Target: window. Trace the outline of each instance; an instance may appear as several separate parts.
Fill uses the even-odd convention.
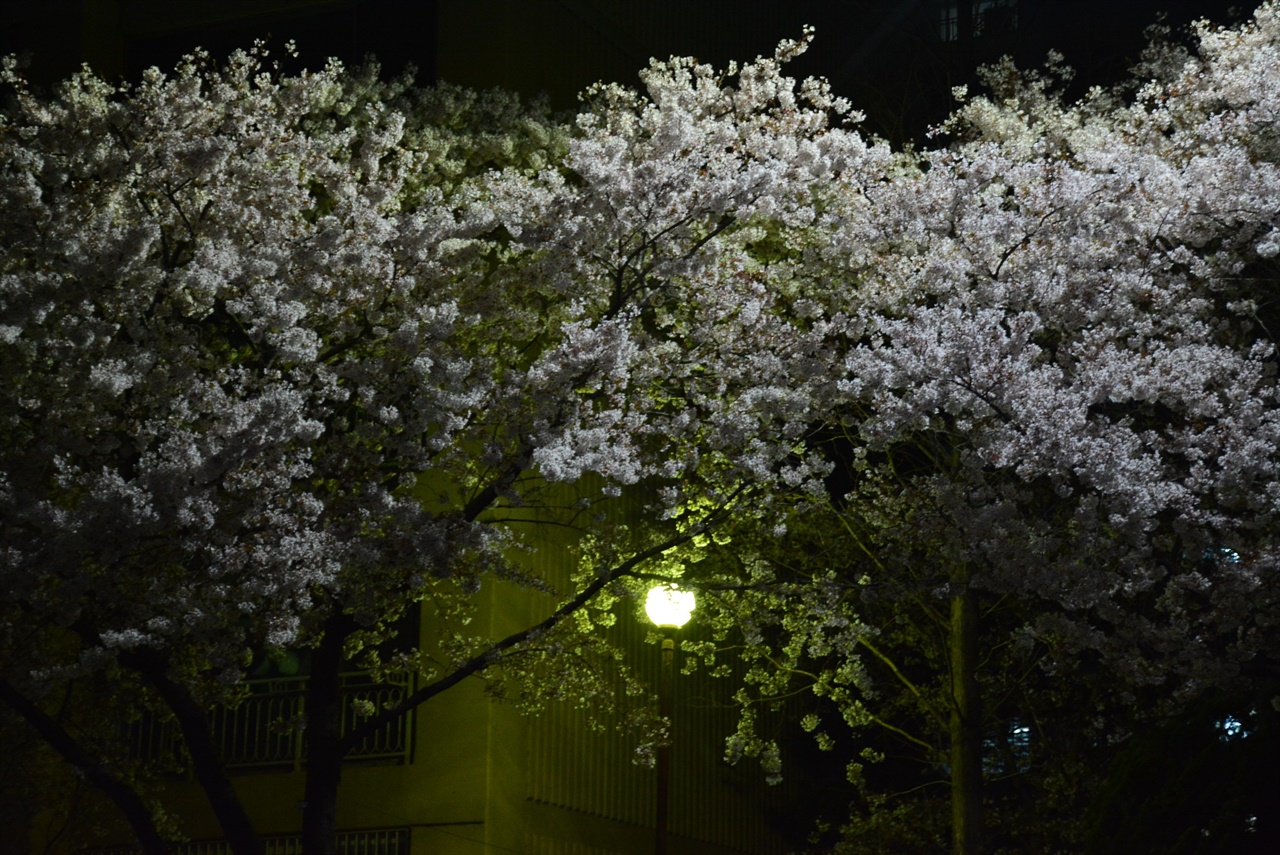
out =
[[[983,772],[989,778],[1008,776],[1027,769],[1030,763],[1032,746],[1032,731],[1030,726],[1019,718],[1014,717],[1001,728],[984,740],[983,753]]]
[[[939,38],[945,42],[956,42],[965,37],[979,38],[1014,31],[1017,27],[1017,0],[942,0],[939,15]],[[971,17],[967,22],[963,20],[961,3],[970,3]],[[963,32],[966,26],[970,28],[970,33]]]
[[[1233,715],[1229,714],[1216,722],[1220,740],[1224,742],[1234,742],[1248,737],[1251,731],[1245,722]],[[1250,710],[1250,717],[1256,714],[1256,710]]]

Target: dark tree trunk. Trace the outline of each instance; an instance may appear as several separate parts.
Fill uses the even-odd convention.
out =
[[[0,698],[28,723],[44,741],[83,774],[88,782],[102,791],[121,811],[132,830],[144,855],[169,855],[170,846],[161,836],[155,825],[152,812],[133,788],[114,775],[99,759],[95,757],[70,735],[60,724],[5,681],[0,680]]]
[[[952,855],[977,855],[983,850],[983,772],[982,768],[983,722],[981,699],[977,682],[979,613],[977,596],[962,576],[951,598],[950,647],[951,711],[949,724],[952,819]]]
[[[264,847],[232,786],[219,749],[213,738],[208,712],[197,703],[186,689],[169,678],[160,664],[147,662],[136,668],[157,692],[174,715],[182,734],[196,777],[206,796],[224,835],[225,840],[235,855],[263,855]]]
[[[325,633],[312,658],[312,672],[307,684],[305,741],[306,747],[306,777],[302,837],[302,850],[310,855],[336,855],[336,809],[344,749],[341,730],[342,716],[340,677],[347,623],[343,616],[339,615],[327,622]]]

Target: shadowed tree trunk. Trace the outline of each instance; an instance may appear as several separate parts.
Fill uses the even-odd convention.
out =
[[[327,621],[323,638],[313,655],[313,665],[306,692],[306,778],[303,815],[302,850],[310,855],[336,855],[336,812],[343,757],[346,751],[342,743],[342,705],[340,681],[344,642],[351,627],[347,618],[339,612]]]
[[[171,679],[166,673],[166,662],[132,652],[120,658],[132,660],[132,666],[157,692],[174,715],[191,761],[195,778],[202,788],[222,830],[226,841],[235,855],[263,855],[264,847],[233,787],[210,723],[208,711],[195,701],[188,689]]]
[[[952,819],[952,855],[978,855],[983,849],[982,706],[977,682],[979,613],[977,595],[969,586],[967,571],[957,574],[951,601],[949,645],[951,712],[949,724]]]

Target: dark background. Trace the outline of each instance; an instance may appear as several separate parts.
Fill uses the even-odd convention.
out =
[[[1023,66],[1041,65],[1049,48],[1059,49],[1079,71],[1076,87],[1117,80],[1142,51],[1145,29],[1163,11],[1175,32],[1186,34],[1186,23],[1201,16],[1224,24],[1252,11],[1257,2],[1220,0],[970,0],[970,15],[961,15],[960,0],[591,0],[25,0],[0,0],[0,53],[26,52],[30,80],[49,85],[87,63],[108,80],[134,79],[148,66],[170,67],[197,44],[220,56],[263,37],[276,46],[295,39],[302,55],[292,67],[321,65],[330,55],[354,64],[373,53],[389,74],[413,63],[421,83],[441,79],[474,87],[503,86],[529,95],[546,92],[557,109],[573,108],[578,91],[600,79],[635,84],[636,74],[653,56],[692,55],[717,65],[771,53],[779,38],[797,38],[806,23],[817,27],[816,44],[792,69],[797,76],[821,74],[868,115],[867,128],[898,141],[919,137],[950,110],[952,86],[973,81],[976,66],[1009,53]]]

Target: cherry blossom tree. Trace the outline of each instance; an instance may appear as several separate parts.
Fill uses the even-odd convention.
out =
[[[984,744],[991,723],[1040,709],[995,696],[1018,682],[987,659],[1051,688],[1086,657],[1109,676],[1096,713],[1104,737],[1119,706],[1159,697],[1171,707],[1271,656],[1280,461],[1272,323],[1279,192],[1275,137],[1280,9],[1268,2],[1239,29],[1201,28],[1197,53],[1157,46],[1143,60],[1139,85],[1066,103],[1055,90],[1059,64],[1038,75],[997,65],[990,95],[961,98],[944,147],[897,153],[840,123],[858,118],[819,81],[794,82],[781,69],[807,42],[782,42],[775,56],[719,71],[685,58],[651,64],[639,90],[599,84],[568,126],[504,96],[380,81],[375,70],[277,74],[252,52],[219,69],[201,54],[119,90],[85,72],[42,99],[7,65],[13,100],[0,125],[0,343],[5,391],[0,411],[0,629],[4,634],[0,698],[117,804],[151,852],[166,847],[144,788],[91,737],[51,716],[57,689],[97,684],[114,705],[158,709],[178,723],[195,773],[235,852],[262,851],[209,735],[209,706],[237,702],[255,654],[309,648],[305,847],[332,852],[339,764],[365,734],[474,675],[502,683],[532,703],[552,694],[597,704],[609,688],[597,669],[623,667],[601,631],[648,579],[678,577],[702,590],[710,641],[690,648],[718,668],[734,645],[746,667],[742,722],[728,749],[782,769],[778,741],[762,734],[762,710],[798,688],[822,699],[801,724],[830,745],[828,718],[897,735],[947,774],[953,852],[983,849]],[[347,660],[373,669],[416,668],[420,688],[343,735],[338,673]],[[552,596],[544,618],[499,638],[468,628],[479,590],[500,581]],[[572,529],[576,570],[563,580],[534,573],[532,523]],[[410,655],[385,651],[399,617],[421,607],[435,642]],[[592,659],[593,669],[551,667],[568,647]]]
[[[1224,31],[1202,24],[1198,54],[1158,47],[1148,55],[1136,94],[1095,90],[1071,105],[1055,94],[1056,61],[1040,75],[1001,65],[989,70],[992,95],[967,99],[944,126],[954,143],[900,158],[878,177],[849,169],[831,189],[813,243],[776,247],[772,263],[790,268],[813,303],[805,315],[812,329],[825,324],[836,363],[825,388],[812,389],[832,417],[812,434],[837,451],[846,473],[836,499],[839,525],[806,562],[802,548],[765,549],[703,562],[719,643],[738,641],[749,663],[742,728],[729,742],[730,756],[756,755],[775,773],[780,763],[778,742],[760,735],[759,712],[807,685],[850,726],[891,732],[948,774],[953,853],[983,849],[984,744],[1010,676],[989,667],[1028,664],[1070,681],[1080,660],[1097,660],[1113,696],[1082,716],[1087,728],[1119,707],[1158,699],[1169,709],[1210,688],[1238,685],[1256,661],[1274,656],[1275,498],[1280,487],[1273,335],[1267,325],[1278,215],[1274,127],[1280,10],[1269,2],[1245,26]],[[806,716],[805,727],[831,739],[819,719]],[[905,698],[911,713],[895,720],[889,712]],[[832,560],[832,541],[844,544],[845,557]]]
[[[148,852],[167,847],[134,773],[89,733],[51,715],[57,690],[105,680],[113,704],[154,708],[177,723],[194,773],[234,852],[260,853],[263,846],[232,788],[210,729],[209,706],[236,703],[255,655],[309,648],[305,849],[331,853],[341,758],[368,732],[472,676],[526,681],[524,690],[597,701],[606,688],[594,671],[546,667],[563,644],[616,660],[594,629],[637,577],[671,572],[661,557],[737,512],[762,513],[771,483],[806,484],[820,474],[798,446],[810,406],[791,384],[794,329],[773,306],[772,274],[747,252],[753,223],[800,229],[815,223],[814,189],[869,154],[861,138],[829,123],[847,108],[816,81],[798,85],[779,70],[805,43],[784,42],[776,55],[720,74],[686,59],[654,63],[642,76],[646,93],[599,85],[572,127],[503,96],[380,82],[375,68],[350,73],[337,64],[291,77],[271,70],[262,51],[235,54],[223,68],[197,52],[168,75],[152,68],[138,84],[115,88],[85,70],[45,98],[28,90],[11,59],[4,76],[13,97],[0,125],[0,348],[4,385],[0,481],[3,701],[120,807]],[[375,669],[415,667],[420,688],[343,735],[338,673],[351,660]],[[555,597],[544,619],[499,638],[467,628],[478,590],[502,579]],[[581,528],[592,522],[571,580],[541,578],[513,555],[537,546],[518,532],[530,520]],[[403,613],[421,607],[438,643],[398,659],[378,653]],[[623,490],[646,498],[645,524],[606,511]]]

